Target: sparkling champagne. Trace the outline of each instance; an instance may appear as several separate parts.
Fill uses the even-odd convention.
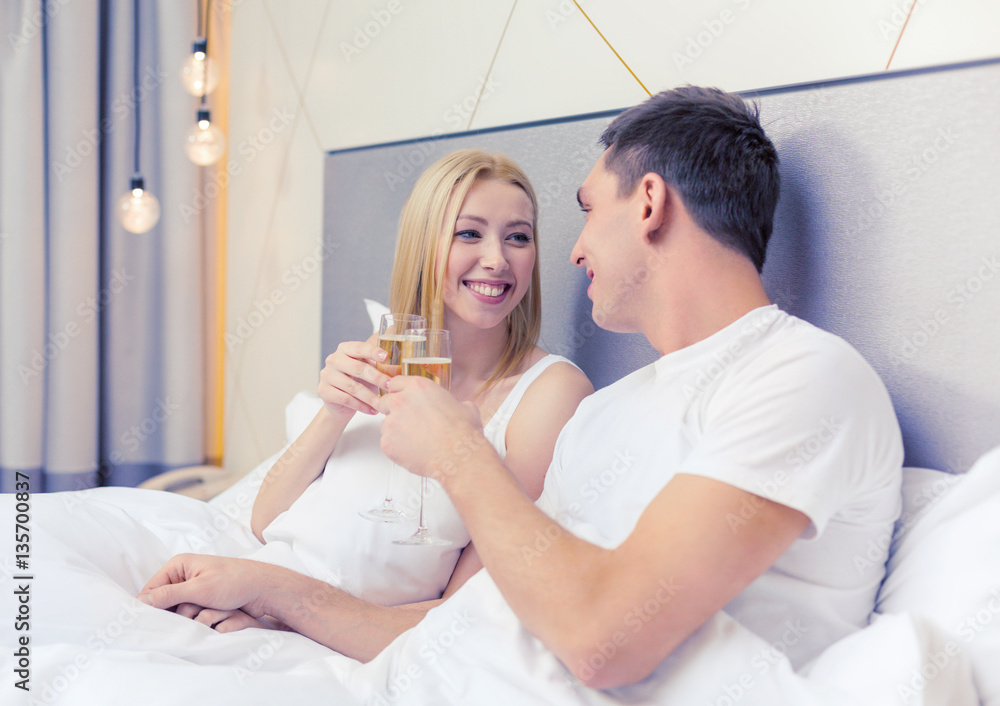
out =
[[[440,385],[445,389],[450,389],[451,373],[451,358],[441,357],[403,357],[402,362],[402,375],[418,375],[428,378]]]
[[[378,346],[388,354],[386,360],[376,365],[377,370],[392,377],[401,373],[403,357],[413,357],[418,354],[417,348],[427,341],[425,337],[413,334],[405,333],[401,334],[382,334],[378,339]],[[386,391],[380,388],[379,392],[380,396],[386,394]]]

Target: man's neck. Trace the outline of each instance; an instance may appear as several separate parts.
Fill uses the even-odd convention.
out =
[[[669,273],[653,284],[660,289],[653,293],[658,306],[653,307],[643,324],[642,331],[656,350],[662,355],[687,347],[716,333],[753,310],[771,304],[759,275],[749,259],[720,244],[714,240],[697,246],[691,257],[685,259],[684,271]]]

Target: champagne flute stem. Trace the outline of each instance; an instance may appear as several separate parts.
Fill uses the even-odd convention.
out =
[[[424,499],[426,494],[427,482],[427,477],[421,477],[420,497],[420,501],[418,523],[418,532],[426,532],[427,530],[424,519]]]
[[[390,470],[387,475],[387,482],[385,494],[385,499],[384,503],[389,506],[392,506],[392,482],[396,467],[394,461],[390,466]]]

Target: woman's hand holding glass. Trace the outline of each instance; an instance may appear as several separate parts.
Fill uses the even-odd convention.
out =
[[[340,344],[334,353],[328,356],[320,376],[318,395],[325,404],[329,412],[336,416],[350,418],[356,412],[378,414],[378,399],[391,375],[379,370],[378,366],[381,361],[380,348],[375,343],[352,341]]]

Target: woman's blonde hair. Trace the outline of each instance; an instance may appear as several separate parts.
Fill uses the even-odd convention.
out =
[[[507,318],[508,338],[498,364],[480,393],[517,369],[535,346],[540,332],[541,314],[541,298],[538,259],[537,198],[525,173],[507,156],[465,148],[449,154],[432,165],[418,178],[401,212],[398,237],[390,285],[389,305],[393,312],[418,314],[425,317],[432,328],[442,327],[444,319],[443,291],[449,255],[459,211],[470,189],[480,179],[497,179],[520,187],[529,197],[532,207],[532,226],[535,245],[535,262],[528,291]]]

